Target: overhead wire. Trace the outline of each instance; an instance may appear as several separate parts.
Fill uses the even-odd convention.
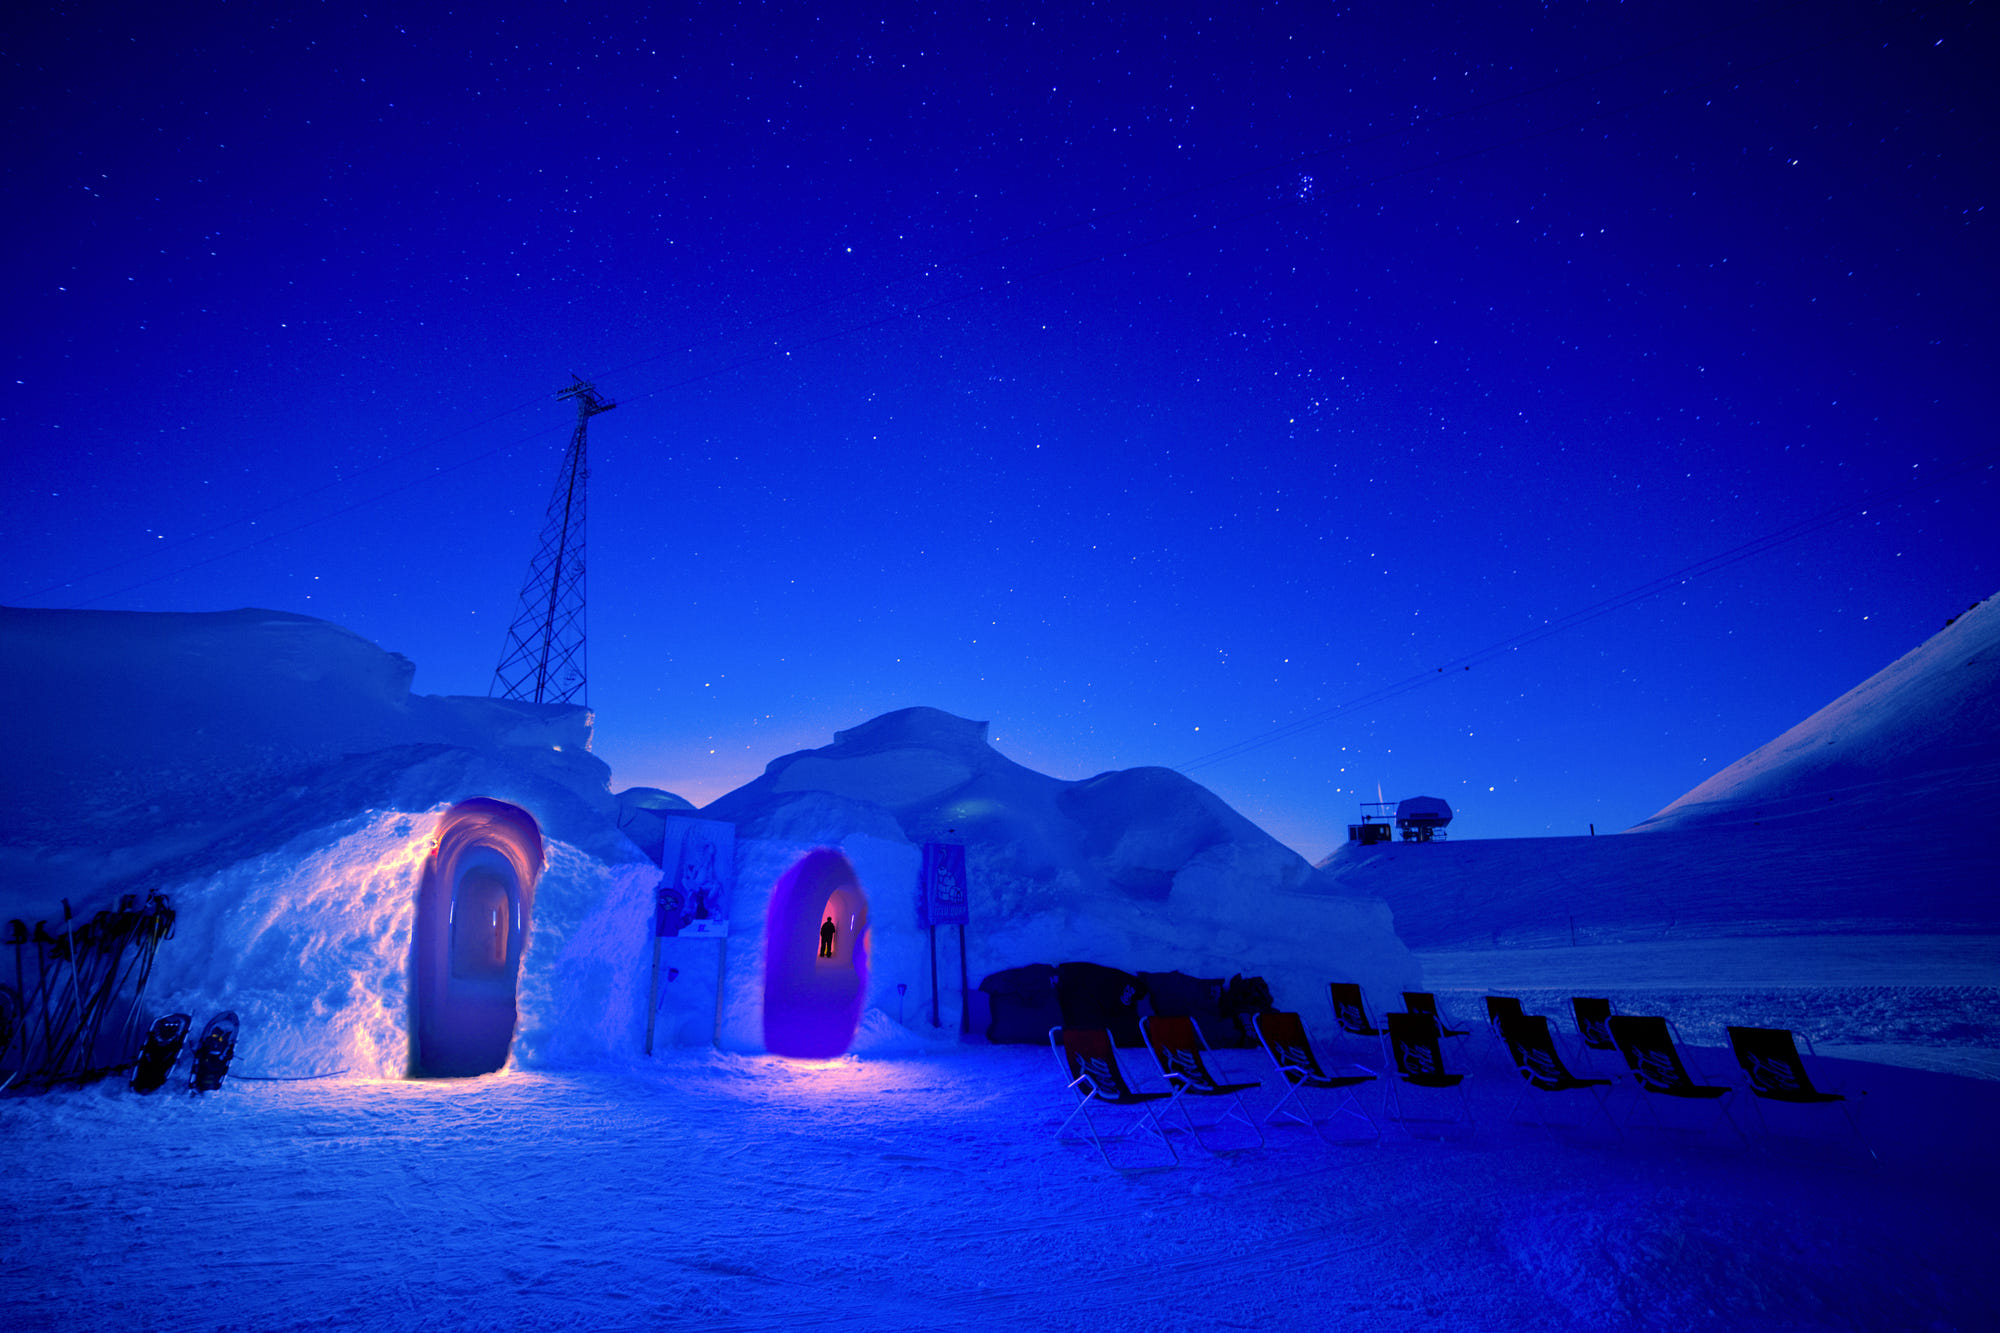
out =
[[[2000,454],[2000,447],[1989,447],[1955,459],[1917,480],[1869,492],[1570,612],[1546,620],[1529,629],[1347,699],[1342,702],[1207,753],[1176,767],[1175,771],[1186,774],[1248,754],[1322,726],[1341,717],[1364,711],[1531,645],[1556,636],[1816,532],[1867,514],[1871,508],[1936,486],[1984,466],[1990,469]]]

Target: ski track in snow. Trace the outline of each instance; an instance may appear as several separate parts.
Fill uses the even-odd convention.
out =
[[[1380,1146],[1324,1146],[1300,1128],[1273,1128],[1263,1149],[1238,1125],[1211,1140],[1248,1147],[1211,1156],[1176,1134],[1184,1166],[1137,1139],[1111,1146],[1124,1172],[1107,1169],[1088,1144],[1054,1140],[1069,1103],[1046,1048],[992,1047],[809,1064],[684,1050],[622,1069],[435,1082],[230,1083],[218,1095],[141,1097],[113,1084],[0,1103],[0,1152],[16,1220],[0,1250],[9,1278],[6,1325],[18,1329],[1098,1329],[1850,1329],[1991,1327],[1996,1315],[1986,1265],[2000,1231],[1991,1202],[2000,1156],[1989,1139],[2000,1086],[1909,1071],[1834,1063],[1835,1072],[1867,1076],[1866,1123],[1886,1165],[1858,1171],[1827,1146],[1795,1143],[1778,1156],[1740,1152],[1727,1135],[1632,1130],[1622,1142],[1506,1121],[1518,1085],[1488,1047],[1471,1048],[1478,1130],[1468,1143],[1415,1140],[1392,1128]],[[1230,1051],[1217,1063],[1262,1078],[1259,1052]],[[1576,1121],[1589,1106],[1559,1096],[1548,1114]],[[1268,1079],[1251,1103],[1259,1115],[1276,1098]],[[1146,1052],[1124,1051],[1120,1061],[1137,1077]],[[1611,1105],[1622,1122],[1634,1093],[1620,1089]],[[1366,1058],[1362,1045],[1323,1056]]]

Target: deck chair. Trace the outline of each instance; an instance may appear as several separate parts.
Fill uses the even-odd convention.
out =
[[[1412,1013],[1428,1013],[1436,1019],[1440,1037],[1446,1038],[1463,1037],[1469,1035],[1471,1030],[1453,1028],[1439,1009],[1435,994],[1426,992],[1407,992],[1402,992],[1406,1011]]]
[[[1386,1035],[1385,1031],[1374,1026],[1368,1016],[1361,988],[1357,983],[1335,982],[1329,984],[1335,1019],[1342,1031],[1350,1035],[1379,1039]]]
[[[1205,1044],[1191,1016],[1148,1015],[1140,1020],[1141,1039],[1152,1053],[1173,1093],[1169,1109],[1177,1109],[1197,1145],[1214,1152],[1204,1141],[1187,1105],[1189,1098],[1216,1098],[1235,1103],[1224,1107],[1222,1116],[1205,1127],[1214,1131],[1232,1117],[1242,1120],[1256,1135],[1260,1147],[1264,1142],[1262,1130],[1241,1097],[1242,1092],[1262,1086],[1258,1081],[1219,1082],[1204,1062]]]
[[[1678,1035],[1665,1017],[1614,1015],[1608,1019],[1609,1030],[1641,1093],[1627,1119],[1628,1125],[1643,1104],[1661,1129],[1669,1128],[1658,1112],[1661,1097],[1693,1104],[1708,1102],[1747,1146],[1747,1139],[1725,1105],[1733,1088],[1697,1082],[1679,1053]]]
[[[1470,1103],[1463,1085],[1466,1075],[1446,1070],[1436,1018],[1428,1013],[1391,1013],[1386,1015],[1387,1037],[1397,1077],[1387,1086],[1395,1109],[1391,1114],[1409,1133],[1412,1120],[1439,1125],[1441,1129],[1463,1120],[1468,1138],[1475,1130]],[[1415,1088],[1438,1091],[1456,1090],[1460,1114],[1448,1118],[1411,1116],[1404,1110],[1402,1088]]]
[[[1609,1078],[1577,1077],[1565,1067],[1556,1048],[1554,1036],[1545,1015],[1523,1015],[1502,1019],[1501,1032],[1515,1067],[1523,1080],[1523,1086],[1507,1114],[1510,1119],[1531,1091],[1550,1093],[1573,1091],[1588,1091],[1615,1138],[1623,1137],[1607,1107],[1603,1090],[1613,1084]],[[1544,1099],[1536,1098],[1536,1118],[1545,1132],[1553,1136],[1554,1130],[1543,1110]]]
[[[1050,1041],[1070,1090],[1079,1098],[1078,1105],[1056,1130],[1060,1141],[1073,1122],[1081,1119],[1084,1132],[1108,1165],[1117,1170],[1090,1115],[1093,1106],[1131,1108],[1137,1112],[1121,1137],[1128,1137],[1142,1130],[1156,1137],[1178,1166],[1178,1156],[1155,1112],[1154,1104],[1172,1099],[1171,1092],[1137,1092],[1126,1082],[1117,1063],[1108,1030],[1053,1027],[1050,1031]]]
[[[1835,1106],[1871,1162],[1880,1162],[1855,1120],[1842,1093],[1823,1091],[1815,1086],[1798,1051],[1793,1032],[1788,1030],[1729,1026],[1727,1030],[1733,1052],[1748,1081],[1753,1110],[1767,1139],[1773,1136],[1763,1103]],[[1807,1050],[1813,1049],[1808,1036]]]
[[[1319,1126],[1342,1114],[1352,1115],[1368,1125],[1372,1142],[1380,1140],[1380,1127],[1361,1107],[1353,1089],[1377,1079],[1374,1072],[1356,1064],[1345,1067],[1361,1071],[1357,1074],[1334,1076],[1326,1074],[1315,1057],[1299,1014],[1272,1010],[1253,1014],[1250,1019],[1254,1035],[1287,1084],[1287,1091],[1263,1118],[1266,1124],[1280,1114],[1313,1130],[1325,1141]],[[1338,1096],[1332,1111],[1322,1121],[1313,1120],[1303,1096],[1308,1089]]]

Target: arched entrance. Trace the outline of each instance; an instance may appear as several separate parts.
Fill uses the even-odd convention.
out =
[[[444,814],[418,896],[414,946],[412,1074],[422,1077],[460,1077],[494,1072],[506,1063],[516,1022],[516,982],[532,914],[534,888],[543,864],[543,844],[536,821],[520,808],[484,797],[457,803]]]
[[[773,885],[767,916],[765,991],[763,1013],[765,1046],[771,1053],[800,1058],[829,1058],[846,1053],[857,1031],[866,997],[868,903],[851,863],[838,850],[818,849],[806,854]]]

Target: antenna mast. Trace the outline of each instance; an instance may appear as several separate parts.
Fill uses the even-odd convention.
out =
[[[588,419],[617,405],[600,397],[593,385],[573,375],[573,384],[558,392],[557,399],[574,399],[579,417],[549,502],[538,550],[531,563],[516,612],[488,696],[536,703],[587,703],[585,640],[585,507],[588,472],[586,442]]]

